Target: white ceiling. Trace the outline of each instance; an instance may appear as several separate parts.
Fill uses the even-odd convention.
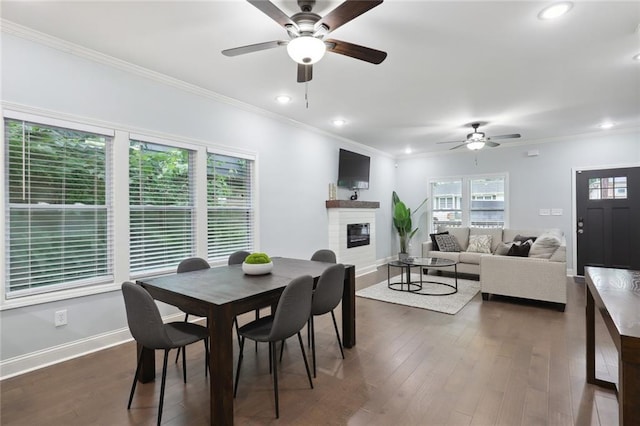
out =
[[[570,13],[554,21],[542,21],[536,16],[550,1],[427,1],[385,0],[382,4],[334,31],[330,37],[389,52],[387,59],[379,66],[329,52],[314,68],[313,80],[308,84],[309,108],[304,107],[305,84],[296,83],[296,65],[287,55],[285,47],[228,58],[219,52],[224,49],[266,41],[286,39],[285,30],[245,0],[211,1],[2,1],[1,18],[167,75],[400,157],[409,146],[414,153],[447,150],[453,145],[436,145],[438,141],[463,140],[471,128],[465,126],[474,121],[489,122],[482,129],[488,136],[519,132],[525,142],[600,132],[598,125],[607,119],[616,123],[616,129],[640,130],[640,62],[631,59],[640,52],[640,1],[576,1]],[[313,12],[324,15],[342,2],[319,0]],[[273,2],[289,15],[299,11],[294,0]],[[286,106],[275,103],[275,96],[288,93],[294,101]],[[344,118],[349,124],[338,129],[331,124],[333,118]],[[518,143],[513,139],[500,142]]]

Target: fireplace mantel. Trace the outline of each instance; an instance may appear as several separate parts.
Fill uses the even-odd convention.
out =
[[[326,200],[326,209],[337,208],[361,208],[376,209],[380,207],[380,203],[376,201],[363,201],[341,200]]]

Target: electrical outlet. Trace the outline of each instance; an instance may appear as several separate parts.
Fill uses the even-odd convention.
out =
[[[64,310],[56,311],[54,315],[54,323],[56,327],[58,327],[63,326],[67,324],[67,311],[65,308]]]

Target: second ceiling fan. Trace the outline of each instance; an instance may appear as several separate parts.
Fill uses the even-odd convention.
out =
[[[482,124],[488,124],[486,123],[472,123],[473,132],[467,135],[466,140],[462,141],[456,141],[438,142],[438,144],[443,144],[458,143],[460,144],[449,149],[453,150],[465,146],[471,150],[477,150],[481,149],[485,146],[492,147],[496,147],[500,145],[492,140],[501,139],[521,138],[521,134],[514,134],[498,135],[490,137],[487,137],[484,132],[479,132],[478,127]]]
[[[340,54],[375,64],[379,64],[388,56],[385,52],[343,41],[334,39],[325,39],[327,35],[341,26],[382,3],[384,0],[347,0],[334,9],[323,17],[312,12],[316,0],[297,0],[301,11],[289,17],[269,0],[246,0],[251,4],[267,15],[286,30],[290,40],[276,40],[223,50],[222,53],[227,56],[235,56],[278,47],[286,46],[290,57],[298,63],[297,76],[297,82],[309,82],[312,78],[312,65],[320,60],[326,51]]]

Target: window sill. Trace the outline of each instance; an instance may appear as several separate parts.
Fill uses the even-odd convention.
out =
[[[109,283],[107,284],[97,285],[81,287],[53,292],[21,297],[13,299],[3,299],[0,305],[0,311],[53,302],[69,299],[93,295],[120,290],[121,285],[118,283]]]

